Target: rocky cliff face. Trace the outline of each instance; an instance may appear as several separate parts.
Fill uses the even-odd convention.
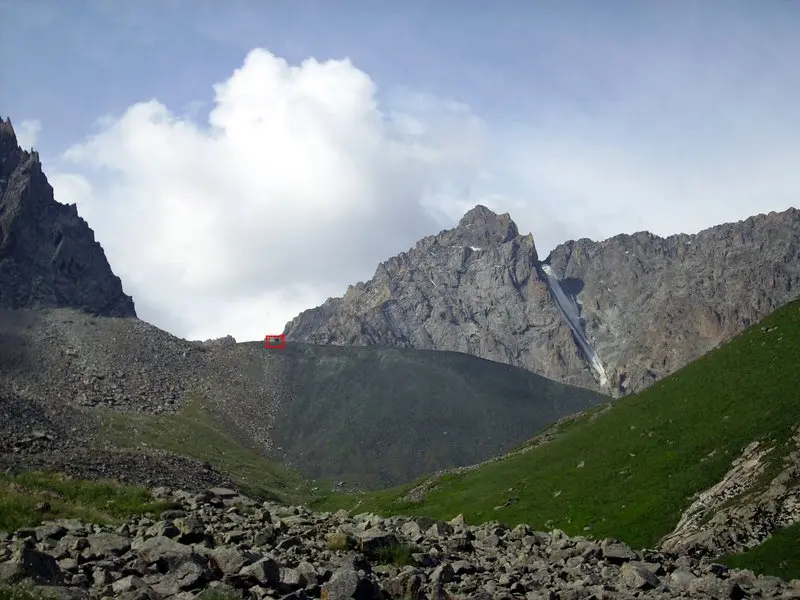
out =
[[[509,215],[497,215],[480,205],[467,213],[456,228],[422,240],[412,249],[388,260],[379,266],[373,279],[350,288],[343,298],[331,299],[319,308],[306,311],[286,326],[287,339],[326,344],[359,345],[375,344],[458,351],[527,368],[554,379],[589,387],[595,383],[582,357],[577,354],[571,332],[552,299],[546,277],[542,274],[532,236],[520,236]]]
[[[519,366],[563,382],[622,394],[637,391],[688,363],[798,295],[800,287],[800,211],[793,209],[715,227],[694,235],[676,235],[665,239],[646,233],[617,236],[599,243],[584,239],[559,245],[544,262],[539,260],[532,236],[521,236],[509,215],[498,215],[480,205],[467,213],[455,228],[424,239],[412,249],[381,264],[370,281],[350,287],[344,297],[329,300],[320,307],[303,312],[286,326],[287,339],[314,343],[356,345],[376,344],[459,351]]]
[[[551,266],[575,291],[588,337],[608,370],[611,383],[620,392],[635,391],[676,370],[732,337],[800,294],[800,211],[793,208],[781,213],[754,216],[740,222],[713,227],[694,235],[674,235],[665,239],[648,233],[617,236],[601,243],[584,239],[559,245],[547,259]]]
[[[779,463],[773,455],[778,451],[774,445],[755,441],[748,445],[732,464],[731,468],[719,482],[696,496],[673,530],[660,541],[661,550],[673,553],[713,556],[739,553],[757,546],[775,531],[800,522],[800,427],[796,427],[789,453]],[[770,458],[781,465],[777,475],[770,477]]]
[[[136,317],[133,300],[123,292],[120,279],[113,274],[102,249],[88,225],[78,214],[75,205],[64,205],[54,201],[53,190],[42,171],[37,152],[23,151],[19,146],[10,120],[5,121],[0,118],[0,308],[70,307],[105,316]]]

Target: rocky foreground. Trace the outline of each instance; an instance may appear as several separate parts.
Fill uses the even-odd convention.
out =
[[[580,537],[570,538],[560,531],[536,532],[523,525],[509,529],[496,522],[468,527],[459,516],[447,523],[426,518],[382,518],[371,514],[315,513],[308,509],[256,502],[227,489],[213,489],[200,494],[162,489],[153,490],[156,497],[175,501],[175,507],[158,518],[137,518],[116,527],[93,525],[67,519],[7,534],[0,532],[0,582],[15,583],[31,580],[59,598],[171,599],[218,598],[358,600],[477,598],[484,600],[526,599],[570,600],[646,598],[725,598],[800,598],[800,580],[786,581],[684,556],[666,555],[650,551],[637,552],[615,540],[593,541]]]

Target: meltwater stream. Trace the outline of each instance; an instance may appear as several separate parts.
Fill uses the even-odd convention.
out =
[[[576,340],[580,346],[590,365],[597,375],[601,386],[605,387],[608,383],[608,378],[604,368],[596,352],[589,342],[581,325],[579,311],[576,303],[565,294],[556,275],[550,265],[542,264],[542,269],[548,279],[548,284],[551,291],[561,312],[572,331]]]

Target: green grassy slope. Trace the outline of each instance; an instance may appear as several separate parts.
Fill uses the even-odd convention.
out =
[[[721,562],[732,568],[745,568],[750,569],[757,573],[778,576],[788,581],[794,578],[800,578],[800,522],[775,532],[759,546],[739,555],[723,557]]]
[[[753,440],[761,439],[787,446],[793,426],[800,422],[800,404],[797,400],[800,383],[800,301],[794,301],[724,345],[636,396],[620,399],[612,409],[594,418],[584,418],[571,425],[555,440],[525,453],[466,473],[440,477],[435,488],[416,504],[401,500],[409,486],[372,495],[321,499],[317,507],[350,507],[360,501],[358,510],[373,510],[384,513],[408,513],[450,518],[461,512],[471,522],[499,519],[509,524],[524,522],[537,527],[559,527],[571,534],[618,537],[640,547],[653,546],[674,527],[693,494],[711,486],[729,470],[731,461]],[[495,510],[511,499],[511,505]],[[779,459],[781,451],[771,453]]]
[[[219,419],[195,401],[188,404],[178,413],[155,416],[126,412],[100,411],[98,420],[105,436],[121,447],[146,446],[168,450],[186,456],[207,462],[219,471],[230,475],[231,479],[247,493],[255,497],[293,503],[304,501],[308,496],[309,491],[299,475],[265,458],[218,425]]]
[[[129,516],[147,513],[158,513],[172,505],[165,502],[155,502],[145,488],[121,484],[110,481],[85,481],[72,479],[59,474],[30,472],[15,476],[0,473],[0,531],[10,531],[39,524],[42,520],[64,518],[76,518],[96,523],[114,523]]]

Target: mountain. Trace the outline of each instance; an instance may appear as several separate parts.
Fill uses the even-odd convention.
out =
[[[562,245],[541,262],[531,236],[521,236],[510,217],[477,206],[452,230],[442,232],[380,266],[375,278],[293,321],[290,338],[316,337],[332,346],[290,341],[282,351],[225,338],[203,342],[184,341],[140,320],[89,229],[74,208],[56,204],[35,153],[20,151],[9,122],[2,121],[0,154],[0,528],[13,532],[0,535],[0,586],[30,576],[73,587],[57,593],[82,596],[89,586],[100,595],[191,597],[209,580],[266,594],[358,596],[375,576],[396,596],[418,597],[423,584],[439,599],[447,596],[443,583],[472,595],[611,595],[651,597],[795,597],[800,585],[730,570],[712,560],[800,578],[800,415],[796,399],[800,358],[800,304],[797,300],[797,210],[763,215],[689,236],[622,235],[600,243],[583,240]],[[507,363],[523,360],[577,388],[542,377]],[[625,392],[648,389],[612,403],[591,387]],[[420,563],[405,570],[390,565],[371,571],[368,559]],[[431,471],[437,472],[394,489],[365,493],[360,489],[407,481]],[[109,483],[108,478],[160,487],[152,492]],[[102,519],[105,527],[69,519],[37,527],[43,518]],[[276,505],[264,500],[309,504],[325,512]],[[381,518],[367,512],[417,514],[413,519]],[[773,314],[737,335],[760,314],[781,305]],[[652,548],[640,552],[605,536]],[[41,470],[105,481],[87,483]],[[363,555],[338,554],[356,545]],[[297,557],[321,562],[312,569]]]
[[[564,530],[567,534],[617,538],[635,546],[712,558],[744,552],[770,554],[786,576],[800,577],[800,404],[797,400],[800,383],[800,299],[781,308],[726,343],[640,393],[618,399],[612,405],[593,408],[539,436],[511,454],[482,465],[450,471],[379,494],[335,495],[314,505],[317,510],[357,507],[357,511],[445,518],[461,512],[469,523],[500,520],[508,526],[524,522],[536,528]]]
[[[124,293],[120,279],[113,274],[103,251],[86,222],[79,216],[75,205],[64,205],[55,201],[52,188],[42,170],[38,154],[20,149],[10,120],[0,119],[0,307],[13,308],[52,307],[73,307],[99,315],[123,317],[136,317],[133,300]]]
[[[372,280],[350,287],[343,297],[330,299],[319,307],[305,311],[285,326],[286,339],[321,344],[362,345],[373,344],[456,351],[511,364],[562,382],[621,395],[637,391],[694,360],[798,295],[800,288],[800,211],[794,208],[704,230],[697,234],[661,238],[646,232],[617,236],[598,243],[584,238],[557,246],[544,261],[539,259],[532,235],[522,236],[508,214],[499,215],[480,205],[466,213],[456,227],[423,239],[412,248],[379,265]]]
[[[205,344],[180,339],[137,319],[132,300],[123,291],[91,229],[72,206],[56,203],[36,153],[20,150],[10,121],[0,121],[0,415],[0,460],[1,464],[72,471],[76,474],[109,475],[148,482],[171,481],[202,485],[224,482],[232,470],[242,482],[264,481],[261,491],[275,495],[299,493],[303,477],[344,480],[348,485],[373,487],[398,483],[439,469],[468,464],[505,451],[563,416],[608,400],[598,393],[554,382],[515,367],[466,355],[393,348],[340,348],[291,343],[283,350],[266,350],[262,344],[238,344],[227,338]]]
[[[66,462],[78,463],[69,453],[78,450],[83,461],[87,447],[95,446],[94,454],[107,454],[106,446],[131,450],[156,447],[210,463],[221,471],[240,469],[245,459],[227,462],[220,455],[239,453],[250,461],[267,459],[298,471],[304,477],[344,480],[348,487],[379,487],[401,483],[443,468],[469,464],[502,453],[563,417],[609,400],[594,392],[557,383],[518,368],[462,354],[393,348],[316,346],[291,342],[282,350],[266,350],[263,343],[188,342],[136,319],[95,317],[70,309],[0,312],[0,393],[0,410],[8,417],[0,426],[0,462],[28,460],[34,466],[49,465],[60,470]]]

